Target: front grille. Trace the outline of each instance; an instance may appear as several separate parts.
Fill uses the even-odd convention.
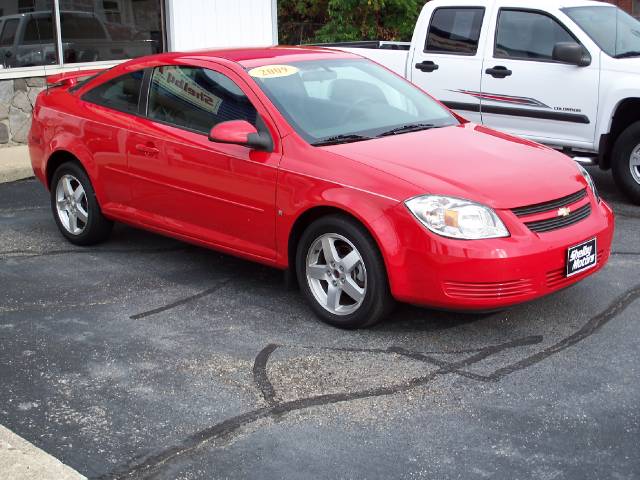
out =
[[[553,289],[568,285],[573,283],[577,280],[593,272],[593,268],[571,277],[566,277],[566,267],[553,270],[546,273],[546,284],[548,288]],[[607,261],[604,257],[604,250],[599,250],[597,253],[597,265],[601,265],[602,262]]]
[[[487,299],[513,297],[527,294],[534,292],[532,279],[520,279],[503,282],[488,282],[480,283],[444,281],[443,285],[445,293],[451,297],[467,299]]]
[[[586,189],[582,189],[576,193],[551,201],[512,209],[512,212],[519,217],[550,211],[575,203],[586,197]]]
[[[588,203],[574,211],[567,216],[561,217],[556,216],[552,218],[537,221],[525,222],[525,225],[532,231],[538,233],[546,232],[566,227],[574,224],[588,217],[591,213],[591,204]]]

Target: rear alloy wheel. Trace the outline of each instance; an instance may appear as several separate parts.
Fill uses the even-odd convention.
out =
[[[89,216],[88,209],[88,203],[86,193],[81,183],[72,174],[65,174],[60,178],[56,187],[56,207],[58,218],[60,222],[67,232],[74,235],[81,235],[87,226]]]
[[[636,122],[623,131],[615,142],[612,157],[612,170],[615,182],[620,189],[636,204],[640,205],[640,122]]]
[[[60,231],[70,242],[79,245],[89,245],[101,242],[109,236],[113,223],[104,217],[96,200],[95,193],[87,175],[79,164],[72,162],[62,164],[54,173],[51,182],[51,204],[54,217]]]
[[[340,328],[353,329],[372,325],[383,319],[391,310],[393,303],[389,290],[384,264],[376,244],[365,229],[355,221],[341,215],[332,215],[318,220],[308,227],[300,241],[297,254],[297,275],[302,289],[315,313],[324,321]]]

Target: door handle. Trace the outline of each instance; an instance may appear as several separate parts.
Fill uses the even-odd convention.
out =
[[[438,69],[439,69],[439,65],[436,64],[432,61],[422,61],[424,62],[417,63],[415,64],[415,68],[424,72],[430,73]]]
[[[486,73],[490,75],[495,78],[504,78],[508,76],[512,75],[512,71],[503,66],[494,66],[496,67],[486,69]]]
[[[152,146],[148,146],[143,144],[136,144],[135,147],[136,150],[147,155],[158,155],[160,152],[158,148]]]

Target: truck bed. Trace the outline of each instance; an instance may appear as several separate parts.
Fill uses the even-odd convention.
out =
[[[400,75],[405,76],[406,65],[411,43],[406,42],[371,41],[360,41],[356,42],[346,42],[319,44],[314,45],[333,48],[363,56],[381,64],[392,70]]]

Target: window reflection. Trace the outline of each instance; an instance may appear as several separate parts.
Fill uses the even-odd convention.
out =
[[[128,59],[161,52],[163,47],[161,0],[60,0],[60,23],[63,63],[80,63]],[[59,64],[58,60],[54,8],[52,0],[0,0],[0,61],[3,68],[28,67]]]
[[[58,60],[54,38],[53,9],[53,0],[17,0],[11,1],[1,0],[0,5],[0,61],[2,68],[30,67],[57,64]]]

